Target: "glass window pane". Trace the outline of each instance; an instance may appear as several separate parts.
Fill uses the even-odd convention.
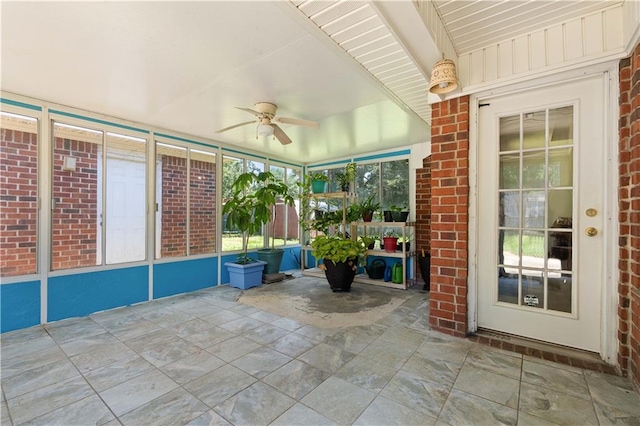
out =
[[[190,150],[190,192],[189,201],[190,205],[189,218],[189,242],[190,246],[189,255],[193,255],[209,253],[215,253],[216,247],[216,156],[212,153],[195,150]]]
[[[510,227],[520,227],[520,193],[517,191],[509,191],[499,193],[500,201],[500,209],[499,226]]]
[[[381,163],[382,200],[381,204],[386,207],[397,206],[407,210],[409,206],[409,164],[408,159],[385,162]]]
[[[299,244],[300,240],[299,231],[300,233],[299,218],[299,203],[300,205],[299,197],[295,196],[294,199],[294,207],[287,207],[287,227],[286,244]],[[301,176],[301,169],[292,169],[286,168],[286,182],[292,194],[298,194],[298,187],[297,183],[300,182]]]
[[[571,228],[573,203],[573,191],[570,189],[566,189],[562,190],[548,190],[548,217],[547,221],[549,227],[554,228],[560,227],[565,228]]]
[[[573,106],[563,107],[549,110],[549,133],[550,139],[549,146],[551,147],[565,145],[573,145]]]
[[[145,260],[146,254],[146,140],[107,132],[106,192],[105,221],[106,264],[113,264]]]
[[[500,152],[519,150],[520,148],[520,115],[516,115],[514,116],[504,117],[500,118],[499,124],[500,128],[499,142],[500,144]]]
[[[546,172],[545,161],[545,150],[537,150],[539,151],[525,152],[523,153],[522,186],[524,188],[545,188],[545,176]]]
[[[545,148],[545,130],[546,124],[545,111],[540,111],[538,112],[527,113],[523,115],[523,149],[541,148]]]
[[[238,158],[223,156],[223,178],[222,182],[223,192],[223,206],[227,200],[233,196],[232,184],[243,171],[243,160]],[[226,215],[222,219],[222,250],[227,251],[242,250],[242,239],[238,230],[227,226]]]
[[[38,213],[37,204],[38,148],[37,119],[3,112],[0,115],[1,120],[0,145],[0,277],[6,277],[37,273],[37,219]]]
[[[518,266],[520,265],[520,236],[519,231],[505,230],[499,230],[498,243],[498,264]]]
[[[185,148],[157,143],[156,147],[157,187],[156,200],[158,208],[156,215],[156,226],[160,228],[156,233],[156,256],[160,258],[182,256],[187,256],[187,152]]]
[[[518,273],[509,273],[503,268],[498,268],[498,301],[508,303],[514,304],[518,304],[518,299],[519,277]]]
[[[522,205],[523,213],[523,221],[522,228],[544,228],[545,208],[546,204],[545,201],[545,191],[522,191],[523,207]]]
[[[380,163],[371,163],[369,164],[358,164],[356,168],[357,169],[356,178],[356,194],[359,200],[365,200],[370,194],[374,193],[379,195],[380,187]]]
[[[546,264],[544,264],[546,256],[545,232],[540,230],[536,231],[530,230],[522,231],[522,264],[523,268],[529,267],[534,268],[544,268]]]
[[[249,236],[248,246],[247,244],[248,249],[261,248],[265,246],[262,228],[253,235]],[[262,162],[247,160],[247,167],[246,171],[258,174],[265,171],[265,164]]]
[[[551,272],[548,281],[548,309],[562,312],[571,313],[572,309],[572,285],[573,283],[571,274],[564,274],[561,276],[551,276]]]
[[[549,150],[549,187],[563,187],[572,186],[573,176],[573,148],[557,148]]]
[[[52,209],[52,241],[51,264],[52,270],[58,270],[99,265],[101,261],[98,252],[102,221],[99,208],[102,200],[102,177],[101,179],[103,132],[59,123],[53,123],[53,137],[52,190],[54,202]]]
[[[544,308],[544,280],[542,271],[528,270],[524,270],[521,278],[522,282],[522,305],[525,306],[542,309]]]
[[[500,156],[500,165],[499,188],[502,189],[515,189],[519,188],[520,176],[520,158],[519,154],[504,154]]]

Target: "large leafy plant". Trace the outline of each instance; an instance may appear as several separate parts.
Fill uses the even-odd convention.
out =
[[[273,219],[275,224],[275,205],[279,199],[286,205],[293,206],[294,199],[289,192],[289,188],[285,183],[270,172],[262,172],[258,174],[247,172],[238,176],[232,185],[233,196],[227,200],[222,213],[227,215],[227,229],[232,230],[234,226],[242,233],[242,240],[243,252],[238,258],[238,263],[246,264],[252,261],[248,256],[248,241],[250,236],[260,231],[263,225]],[[276,236],[272,233],[271,238],[271,244],[273,249]]]
[[[334,262],[346,262],[347,260],[356,258],[361,261],[366,251],[366,248],[361,240],[354,240],[340,236],[330,236],[322,235],[317,237],[311,242],[312,250],[312,255],[317,259],[330,260]]]

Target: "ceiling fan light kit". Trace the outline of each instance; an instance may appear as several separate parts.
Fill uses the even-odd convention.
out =
[[[259,102],[255,104],[254,109],[239,107],[236,108],[252,114],[257,117],[257,136],[267,137],[273,135],[281,144],[285,145],[293,142],[274,121],[279,123],[303,126],[318,129],[320,123],[313,121],[295,118],[281,117],[276,117],[277,105],[269,102]],[[216,133],[220,133],[249,124],[255,124],[256,120],[236,124],[219,130]]]
[[[451,59],[442,59],[435,64],[432,70],[429,88],[429,92],[436,94],[446,94],[458,88],[457,76],[455,64]]]

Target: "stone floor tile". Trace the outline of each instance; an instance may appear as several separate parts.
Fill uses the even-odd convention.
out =
[[[160,368],[163,372],[177,383],[182,385],[191,381],[209,372],[221,367],[226,364],[226,362],[204,350],[200,351],[188,356],[181,358],[176,361],[165,365]]]
[[[297,360],[293,360],[266,376],[263,381],[287,395],[298,400],[302,398],[328,378],[330,374]]]
[[[282,353],[291,357],[296,357],[314,347],[317,344],[302,336],[295,333],[291,333],[269,344],[268,346]]]
[[[470,349],[474,345],[462,339],[452,339],[451,337],[438,334],[429,336],[427,338],[421,345],[416,352],[428,358],[435,360],[444,360],[452,364],[456,364],[461,367],[465,360]]]
[[[496,350],[490,347],[476,346],[469,351],[465,364],[470,364],[477,368],[481,368],[492,372],[510,377],[519,380],[521,376],[522,364],[521,356],[514,356],[511,354],[506,354],[502,351]]]
[[[99,425],[104,425],[112,421],[117,421],[114,415],[97,395],[91,395],[81,400],[64,406],[27,422],[22,425],[58,425],[62,426],[75,425],[86,425],[90,424]]]
[[[454,389],[449,396],[438,419],[453,426],[462,425],[483,425],[496,424],[511,425],[515,426],[517,422],[517,412],[515,409]]]
[[[482,369],[475,368],[469,365],[465,365],[461,370],[454,385],[454,389],[457,389],[473,395],[478,396],[514,409],[518,408],[520,385],[520,381]]]
[[[364,389],[377,393],[381,391],[394,376],[398,370],[361,356],[357,356],[334,373],[334,376],[342,379],[358,386]]]
[[[518,419],[517,426],[556,426],[559,424],[540,418],[541,417],[536,417],[520,410],[518,413]]]
[[[214,410],[226,419],[231,423],[237,425],[267,425],[278,417],[297,402],[273,388],[261,382],[257,382],[215,407]]]
[[[325,426],[337,426],[337,423],[320,414],[303,404],[297,403],[269,425],[272,426],[283,426],[302,425]]]
[[[174,362],[201,351],[199,347],[180,338],[177,337],[172,340],[140,352],[140,355],[156,367],[160,367]]]
[[[298,357],[298,359],[305,362],[310,365],[329,373],[333,373],[339,369],[355,356],[354,354],[329,345],[325,343],[321,343]]]
[[[379,395],[365,410],[353,424],[359,426],[381,425],[390,426],[394,425],[401,426],[422,426],[435,425],[436,419],[425,414],[414,410],[408,407],[383,397]]]
[[[378,339],[372,343],[366,348],[359,353],[359,355],[381,363],[395,369],[401,368],[414,352],[414,348],[401,346],[397,345],[393,345],[388,342]]]
[[[105,333],[105,328],[88,317],[82,317],[80,318],[76,318],[54,322],[44,325],[45,328],[51,337],[60,345],[79,338],[85,339],[86,337]]]
[[[248,316],[259,311],[259,309],[252,306],[241,304],[237,304],[235,307],[231,308],[232,311],[244,316]]]
[[[316,343],[320,343],[325,341],[327,337],[331,336],[335,334],[340,330],[336,329],[325,329],[317,327],[311,325],[307,325],[295,331],[295,333],[299,334]]]
[[[218,414],[212,409],[186,424],[186,426],[231,426],[231,424]]]
[[[140,426],[183,425],[199,417],[208,411],[209,407],[181,388],[178,388],[163,395],[129,412],[120,418],[122,425]]]
[[[2,425],[11,426],[12,424],[9,413],[8,407],[6,402],[3,397],[3,399],[0,403],[0,425]]]
[[[184,339],[203,349],[206,349],[214,345],[222,342],[229,339],[238,336],[230,331],[229,331],[218,326],[213,327],[205,330],[191,335]]]
[[[265,323],[256,319],[247,317],[242,317],[233,321],[227,322],[220,325],[220,327],[229,331],[236,334],[241,334],[265,324]]]
[[[60,347],[69,357],[87,352],[102,350],[102,348],[115,345],[120,345],[124,346],[122,342],[120,341],[109,332],[104,332],[102,333],[88,336],[82,339],[76,339],[60,345]]]
[[[169,331],[163,328],[160,328],[149,333],[130,339],[123,341],[127,346],[138,353],[146,351],[176,339],[175,335]]]
[[[0,369],[2,373],[2,378],[4,379],[23,372],[29,369],[37,368],[54,362],[66,360],[66,354],[56,345],[39,350],[27,352],[21,355],[18,351],[13,357],[5,357],[4,347],[0,357]]]
[[[154,369],[154,366],[135,353],[134,355],[122,359],[100,368],[95,369],[85,373],[84,377],[94,389],[95,391],[100,392],[116,385],[124,382]]]
[[[590,399],[589,390],[583,372],[576,373],[550,366],[524,360],[522,367],[522,375],[521,380],[525,382],[568,394],[585,399]]]
[[[249,315],[247,315],[251,318],[259,320],[266,323],[272,323],[277,320],[282,319],[282,317],[278,315],[274,314],[264,311],[259,310],[259,311],[253,313]]]
[[[183,385],[183,388],[200,400],[212,408],[254,383],[256,379],[237,368],[228,364]]]
[[[624,378],[591,371],[584,371],[585,375],[595,407],[597,416],[601,424],[640,424],[640,395],[634,390],[633,386],[629,380]]]
[[[571,372],[581,374],[579,373],[584,373],[583,369],[573,366],[543,359],[527,355],[523,355],[523,360],[557,368],[565,370]]]
[[[281,318],[272,322],[272,325],[274,325],[289,331],[293,332],[305,326],[305,324],[299,322],[289,318],[281,317]]]
[[[236,336],[205,349],[210,353],[227,362],[231,362],[240,357],[259,348],[259,344],[246,338],[241,336]]]
[[[450,386],[453,384],[457,377],[461,368],[459,364],[445,360],[439,359],[433,359],[426,355],[416,352],[402,365],[402,370],[410,373],[422,378],[444,384]]]
[[[219,325],[242,318],[242,315],[225,309],[221,311],[208,315],[202,317],[200,318],[214,325]]]
[[[71,362],[67,359],[61,359],[51,363],[21,372],[6,378],[2,377],[2,384],[3,396],[9,399],[14,398],[18,396],[61,381],[75,377],[79,377],[79,372]]]
[[[452,387],[420,378],[407,372],[401,370],[396,374],[382,391],[380,395],[428,415],[432,417],[437,417],[445,403]]]
[[[598,425],[599,423],[592,402],[556,391],[522,382],[521,387],[519,410],[540,418],[563,425]]]
[[[127,381],[119,384],[99,393],[100,396],[114,413],[119,417],[124,414],[147,403],[152,400],[169,392],[178,387],[176,383],[158,370],[152,370]]]
[[[376,339],[376,337],[362,333],[354,327],[345,329],[339,331],[332,336],[327,337],[325,343],[347,351],[356,354],[360,352]]]
[[[269,324],[265,324],[244,333],[243,336],[262,345],[268,344],[286,335],[290,334],[290,332],[274,325]]]
[[[169,331],[182,338],[187,338],[192,335],[213,328],[215,325],[211,323],[200,318],[195,318],[195,319],[168,326],[164,328]]]
[[[121,322],[117,322],[115,319],[108,324],[103,324],[106,329],[121,341],[131,341],[150,335],[151,333],[163,330],[158,324],[138,316],[125,319]]]
[[[411,347],[416,350],[428,337],[422,333],[402,327],[389,327],[378,339],[397,345],[401,345],[407,347]]]
[[[36,329],[31,329],[27,332],[20,334],[18,332],[22,331],[6,333],[12,335],[6,339],[2,333],[2,339],[0,343],[0,351],[2,355],[1,361],[3,366],[10,364],[12,360],[18,360],[30,354],[36,354],[36,357],[42,351],[54,348],[59,349],[57,344],[47,333],[43,328],[39,327]]]
[[[266,376],[280,367],[289,362],[292,358],[274,350],[264,347],[262,347],[239,358],[231,363],[233,365],[251,375],[260,379]]]
[[[302,399],[302,403],[330,419],[340,424],[350,424],[354,422],[371,402],[375,398],[375,394],[336,377],[331,377]]]
[[[88,397],[94,394],[93,390],[82,377],[77,376],[72,378],[52,384],[20,396],[7,400],[7,402],[13,422],[17,425],[36,418],[59,408]]]
[[[138,356],[135,352],[123,344],[119,343],[113,345],[107,346],[88,352],[73,356],[69,358],[80,371],[80,372],[84,374],[92,370],[106,366],[123,359]]]
[[[173,309],[179,310],[187,313],[190,315],[197,317],[204,317],[216,313],[225,309],[217,305],[201,299],[199,298],[195,300],[184,301],[171,306],[173,307]]]

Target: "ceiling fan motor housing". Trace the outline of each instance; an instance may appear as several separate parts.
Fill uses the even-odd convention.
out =
[[[265,117],[271,120],[275,116],[277,109],[277,105],[267,102],[259,102],[255,104],[255,110],[265,116],[261,118],[263,124],[269,124],[264,122]]]

